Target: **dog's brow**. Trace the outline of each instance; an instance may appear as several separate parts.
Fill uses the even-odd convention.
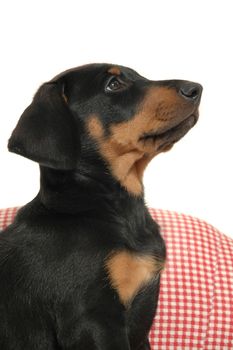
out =
[[[121,75],[121,71],[120,71],[119,67],[111,67],[108,71],[108,73],[115,75],[119,75],[117,76]]]

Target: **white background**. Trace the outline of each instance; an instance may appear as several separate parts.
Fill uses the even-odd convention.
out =
[[[147,202],[150,206],[178,211],[202,218],[233,237],[232,211],[233,185],[232,157],[233,145],[232,129],[233,121],[233,67],[233,19],[232,1],[177,0],[143,1],[101,1],[58,1],[24,1],[9,1],[1,2],[0,15],[1,54],[0,77],[1,114],[0,125],[0,162],[1,166],[0,195],[0,207],[21,205],[32,199],[38,191],[39,177],[37,164],[8,152],[6,147],[8,138],[22,112],[30,102],[35,91],[42,82],[48,80],[58,73],[68,68],[91,62],[107,62],[125,65],[133,68],[146,77],[153,79],[186,79],[200,82],[204,87],[199,124],[168,153],[158,156],[147,169],[144,180]]]

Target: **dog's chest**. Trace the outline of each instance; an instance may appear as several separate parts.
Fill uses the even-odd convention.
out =
[[[164,265],[164,261],[159,259],[152,256],[135,253],[130,252],[126,250],[122,250],[111,254],[106,262],[106,266],[111,286],[116,290],[122,303],[127,306],[131,302],[134,297],[142,287],[147,285],[150,281],[157,277]]]

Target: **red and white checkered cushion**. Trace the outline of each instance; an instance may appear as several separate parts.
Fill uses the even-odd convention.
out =
[[[150,213],[160,225],[167,247],[167,261],[166,268],[162,275],[159,304],[156,316],[150,334],[150,342],[153,350],[188,350],[195,349],[228,350],[233,349],[233,241],[207,223],[193,217],[163,210],[150,209]],[[17,212],[17,208],[0,210],[0,229],[10,224]]]

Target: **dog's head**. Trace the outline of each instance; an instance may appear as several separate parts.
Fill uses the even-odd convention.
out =
[[[182,80],[152,81],[145,78],[129,68],[105,64],[93,64],[69,70],[57,76],[40,87],[31,104],[24,112],[11,136],[8,146],[10,151],[17,153],[38,162],[43,166],[63,170],[76,170],[80,167],[95,167],[98,174],[98,164],[102,164],[110,175],[131,193],[138,195],[142,190],[142,178],[145,167],[154,156],[161,152],[168,150],[195,125],[198,118],[198,107],[200,102],[202,87],[198,84]]]

